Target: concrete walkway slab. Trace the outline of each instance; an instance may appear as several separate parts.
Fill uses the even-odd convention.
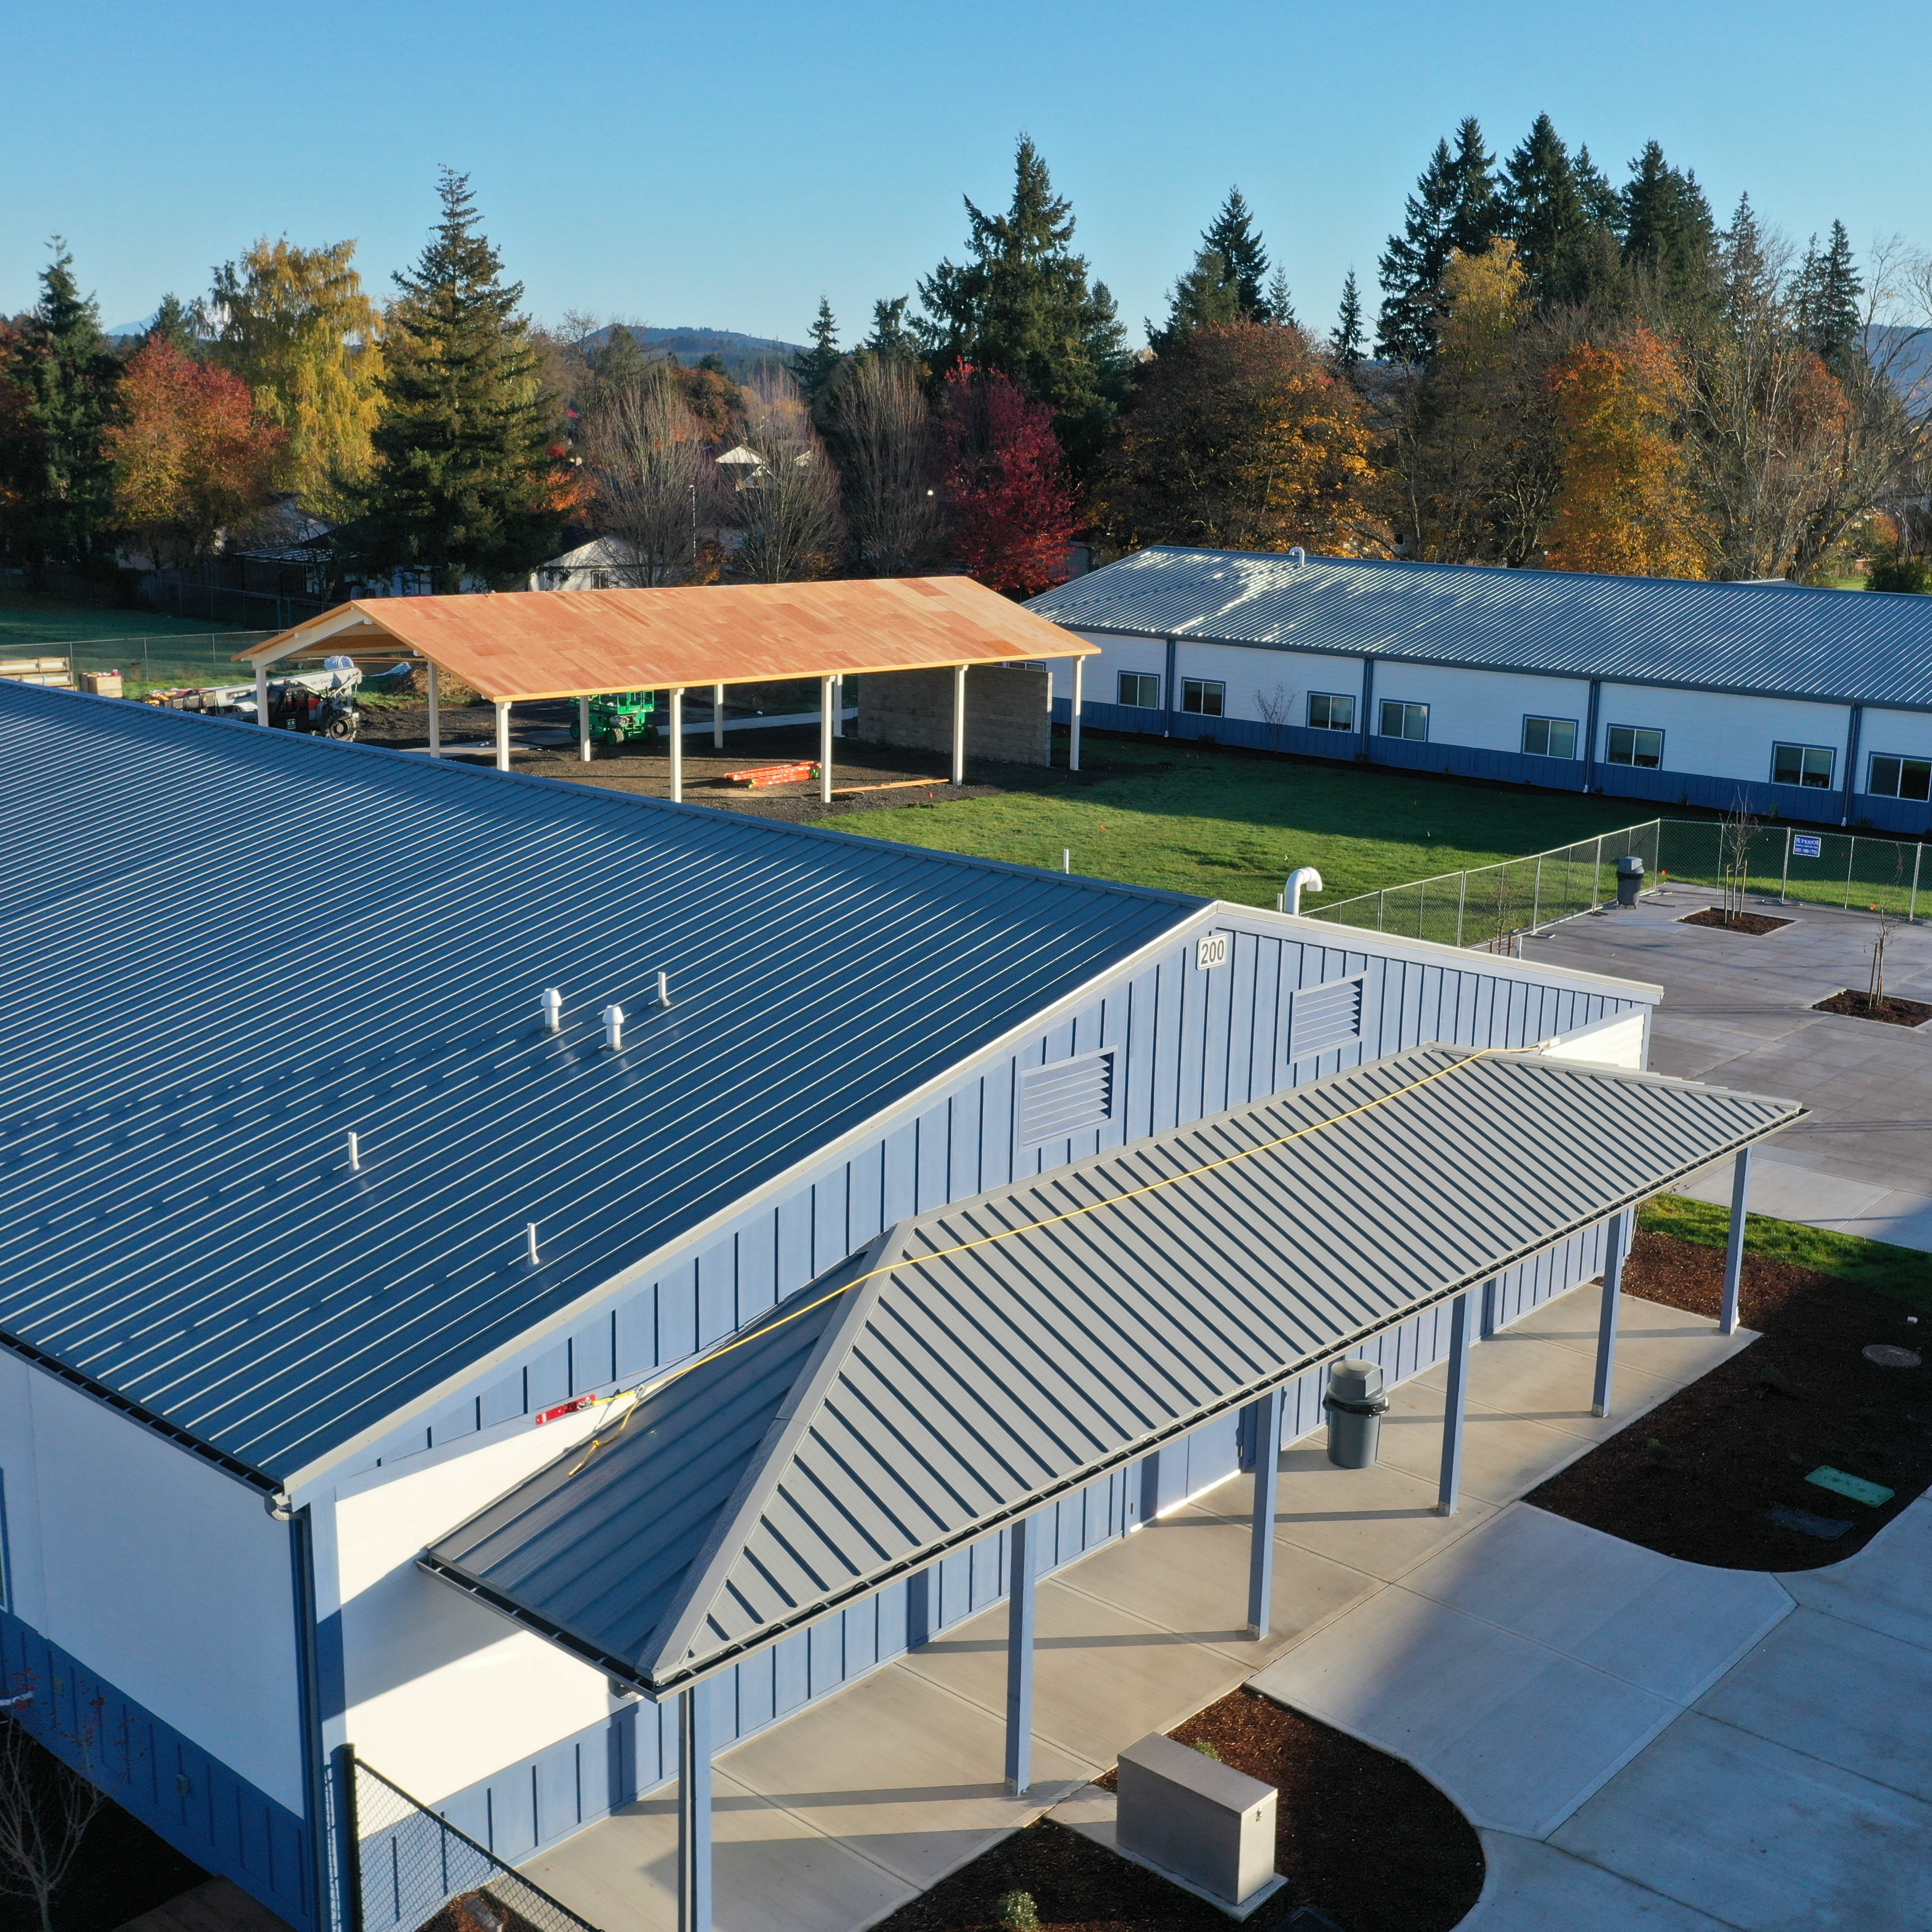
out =
[[[1480,1834],[1487,1870],[1483,1892],[1476,1906],[1460,1922],[1456,1932],[1728,1932],[1723,1922],[1540,1841],[1486,1830]]]
[[[1627,1416],[1634,1412],[1622,1398],[1625,1377],[1632,1375],[1676,1388],[1687,1385],[1758,1339],[1754,1331],[1742,1329],[1728,1338],[1720,1333],[1715,1320],[1627,1294],[1619,1297],[1616,1412]],[[1592,1285],[1573,1292],[1534,1310],[1507,1332],[1534,1337],[1594,1360],[1597,1346],[1601,1290]]]
[[[1780,1744],[1695,1712],[1688,1714],[1558,1830],[1552,1842],[1569,1852],[1749,1932],[1889,1932],[1932,1925],[1932,1863],[1924,1854],[1932,1838],[1932,1806]]]
[[[1280,1458],[1276,1519],[1278,1543],[1286,1550],[1321,1555],[1382,1581],[1394,1581],[1491,1518],[1496,1507],[1476,1498],[1467,1498],[1456,1516],[1445,1518],[1437,1513],[1436,1476],[1414,1474],[1385,1462],[1365,1470],[1340,1470],[1327,1460],[1324,1430],[1288,1448]],[[1222,1508],[1244,1514],[1250,1486],[1244,1478],[1192,1506],[1204,1510]],[[1288,1560],[1285,1556],[1277,1564],[1278,1574]]]
[[[1932,1496],[1913,1503],[1883,1528],[1864,1550],[1841,1562],[1821,1569],[1785,1574],[1778,1580],[1799,1604],[1932,1650]]]

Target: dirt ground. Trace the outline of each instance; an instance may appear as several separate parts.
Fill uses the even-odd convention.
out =
[[[1762,1339],[1605,1442],[1530,1494],[1531,1503],[1669,1556],[1716,1566],[1776,1572],[1820,1568],[1852,1555],[1932,1483],[1932,1368],[1881,1366],[1864,1353],[1870,1347],[1923,1352],[1927,1323],[1912,1324],[1910,1305],[1833,1275],[1748,1255],[1742,1285],[1741,1322]],[[1724,1259],[1722,1250],[1649,1232],[1634,1242],[1624,1283],[1631,1294],[1708,1316],[1719,1312]],[[1826,1467],[1894,1492],[1876,1505],[1856,1500],[1807,1479]]]
[[[1210,1706],[1169,1734],[1181,1743],[1212,1742],[1222,1761],[1280,1790],[1276,1864],[1290,1881],[1245,1923],[1258,1929],[1280,1926],[1302,1906],[1317,1906],[1351,1932],[1447,1932],[1474,1906],[1485,1869],[1478,1834],[1447,1798],[1410,1767],[1313,1720],[1243,1689]],[[1043,1932],[1193,1932],[1230,1923],[1219,1911],[1075,1832],[1046,1820],[1006,1839],[884,1922],[878,1932],[977,1932],[997,1926],[996,1901],[1016,1890],[1032,1894]]]

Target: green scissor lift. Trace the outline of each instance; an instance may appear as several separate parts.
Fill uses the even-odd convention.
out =
[[[590,732],[592,741],[621,745],[628,741],[648,740],[656,731],[656,693],[644,691],[609,694],[592,698],[589,701]],[[573,720],[572,736],[578,736],[578,726]]]

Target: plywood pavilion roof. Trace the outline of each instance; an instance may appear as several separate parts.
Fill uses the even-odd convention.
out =
[[[810,676],[998,663],[1092,654],[1097,648],[967,577],[952,576],[829,582],[366,598],[349,602],[238,655],[238,661],[260,664],[326,652],[394,649],[419,654],[495,701],[585,696],[621,690],[755,682]]]

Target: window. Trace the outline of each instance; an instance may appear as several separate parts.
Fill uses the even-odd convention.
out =
[[[1214,718],[1224,716],[1225,682],[1194,679],[1183,679],[1182,711]]]
[[[1126,708],[1161,709],[1160,678],[1157,674],[1122,673],[1119,676],[1119,704]]]
[[[1570,760],[1575,759],[1577,726],[1574,719],[1527,716],[1523,720],[1522,751],[1526,755]]]
[[[1310,728],[1351,732],[1355,729],[1354,695],[1310,692],[1307,701],[1307,718]]]
[[[1429,705],[1385,699],[1381,701],[1379,733],[1383,736],[1421,742],[1428,740]]]
[[[1608,728],[1606,753],[1606,763],[1652,770],[1661,769],[1664,734],[1660,730],[1612,724]]]
[[[1108,1051],[1026,1070],[1020,1074],[1018,1132],[1022,1145],[1030,1146],[1094,1130],[1112,1118],[1114,1054]]]
[[[1319,1056],[1362,1036],[1364,976],[1356,976],[1294,992],[1290,1004],[1288,1057],[1294,1063]]]
[[[1835,753],[1832,748],[1778,743],[1774,746],[1772,776],[1774,783],[1815,789],[1829,789],[1832,787]]]
[[[1869,760],[1868,792],[1870,795],[1922,801],[1932,798],[1932,760],[1874,754]]]

